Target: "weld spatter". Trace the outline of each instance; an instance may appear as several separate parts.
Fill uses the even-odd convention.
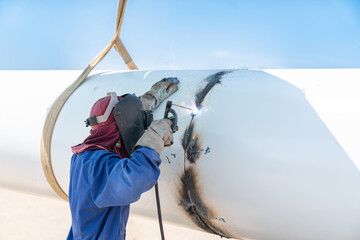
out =
[[[180,204],[188,214],[196,225],[208,232],[214,234],[227,238],[231,238],[231,235],[227,233],[223,230],[216,226],[212,221],[222,219],[222,222],[225,222],[225,220],[221,218],[216,218],[209,208],[205,204],[201,198],[197,184],[195,169],[192,167],[188,167],[181,178],[182,185],[181,194],[181,202]]]
[[[211,89],[217,84],[221,83],[221,79],[224,75],[229,73],[233,71],[232,70],[228,70],[226,71],[222,71],[211,75],[206,78],[205,81],[208,82],[195,96],[195,104],[197,108],[198,109],[200,109],[202,107],[202,103],[204,99]]]

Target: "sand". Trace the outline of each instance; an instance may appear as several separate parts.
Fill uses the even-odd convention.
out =
[[[71,223],[70,213],[68,203],[60,199],[52,198],[14,191],[6,189],[0,188],[0,240],[51,240],[66,239]],[[160,235],[157,221],[134,216],[130,216],[129,222],[127,228],[127,240],[160,240]],[[164,226],[166,239],[177,240],[187,239],[205,240],[220,239],[220,237],[206,233],[177,226],[166,224]]]

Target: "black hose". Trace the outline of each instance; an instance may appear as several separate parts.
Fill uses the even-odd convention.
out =
[[[161,209],[160,202],[159,191],[158,187],[158,183],[156,183],[155,186],[155,190],[157,206],[158,217],[160,229],[161,237],[162,240],[165,240],[164,232],[163,228],[162,219]]]
[[[168,119],[171,120],[172,123],[171,128],[172,132],[175,133],[177,129],[177,124],[178,118],[176,113],[172,108],[171,110],[172,102],[173,101],[167,101],[167,102],[164,115],[164,119]],[[155,190],[157,206],[158,217],[160,229],[161,237],[162,240],[165,240],[164,231],[163,229],[162,218],[159,193],[158,184],[157,182],[155,185]],[[168,116],[169,113],[172,113],[173,116],[169,117]]]

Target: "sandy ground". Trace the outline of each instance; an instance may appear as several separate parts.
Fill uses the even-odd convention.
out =
[[[30,240],[34,239],[39,240],[51,240],[66,239],[71,223],[70,213],[68,203],[60,199],[51,198],[23,193],[0,188],[0,240]],[[160,235],[157,221],[131,216],[127,228],[127,240],[140,240],[144,239],[151,240],[156,240],[160,239]],[[186,229],[182,227],[166,224],[164,226],[166,239],[177,240],[184,239],[205,240],[220,239],[220,237],[198,231]]]

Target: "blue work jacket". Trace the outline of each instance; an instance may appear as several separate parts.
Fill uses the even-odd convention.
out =
[[[157,152],[153,149],[141,146],[128,158],[121,159],[118,155],[104,150],[89,150],[77,155],[73,155],[71,161],[69,196],[69,201],[72,218],[72,225],[69,233],[67,239],[100,239],[113,240],[117,239],[124,240],[126,235],[126,224],[129,216],[130,204],[138,200],[143,192],[147,191],[153,187],[157,181],[160,173],[159,167],[161,160]]]

